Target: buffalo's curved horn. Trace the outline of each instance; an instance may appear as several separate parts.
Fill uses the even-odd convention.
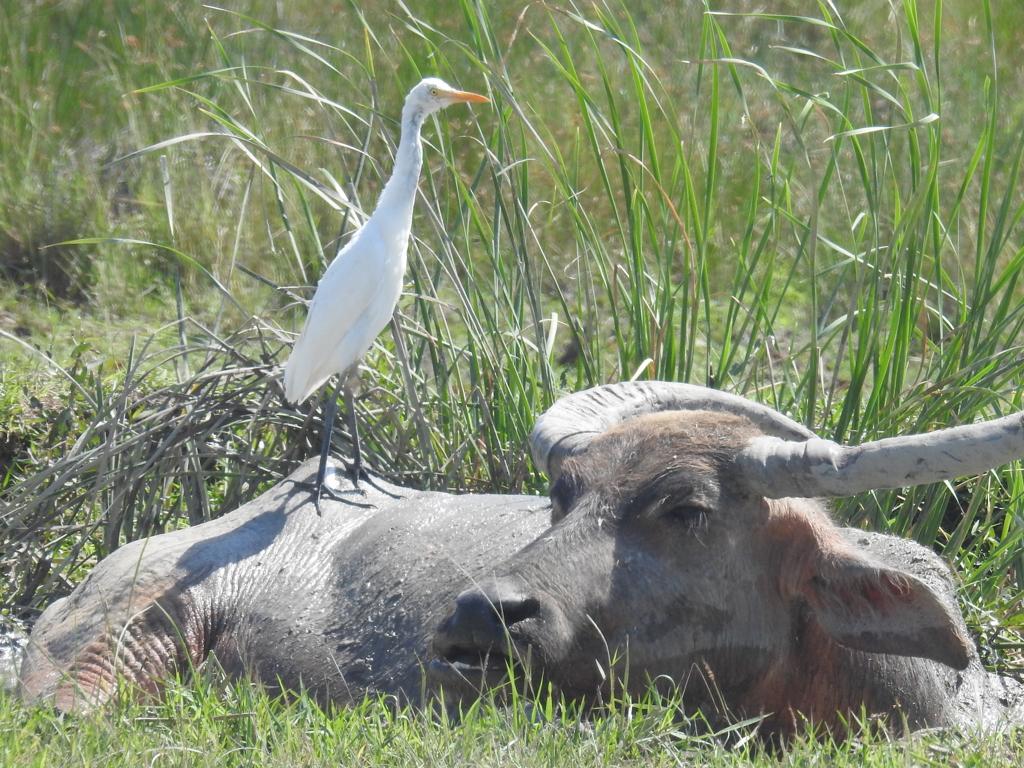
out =
[[[915,435],[881,439],[856,446],[842,446],[831,441],[815,438],[800,442],[765,436],[753,439],[736,459],[750,488],[770,498],[829,496],[846,496],[870,490],[925,484],[983,472],[1024,456],[1024,412],[993,420]]]
[[[563,459],[584,452],[593,438],[621,422],[648,413],[675,410],[706,410],[727,412],[747,417],[765,433],[786,440],[801,441],[815,436],[805,427],[769,408],[735,395],[699,386],[679,383],[655,382],[626,382],[599,386],[562,397],[537,420],[530,437],[530,448],[536,464],[553,480],[558,476]]]

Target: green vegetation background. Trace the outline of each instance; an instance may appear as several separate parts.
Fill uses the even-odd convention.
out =
[[[91,1],[0,4],[0,601],[5,616],[29,618],[83,577],[95,560],[128,539],[207,519],[255,495],[315,450],[320,413],[315,403],[291,410],[280,400],[279,370],[319,273],[372,205],[391,164],[402,96],[428,73],[491,96],[492,107],[448,110],[424,132],[429,144],[398,331],[383,334],[367,361],[360,407],[371,465],[399,482],[445,488],[544,491],[523,447],[535,416],[563,391],[636,376],[707,383],[769,403],[827,436],[848,442],[978,420],[1022,409],[1024,290],[1021,286],[1021,67],[1024,5],[987,0],[634,2],[259,2],[213,5]],[[912,537],[942,552],[962,577],[961,602],[987,663],[1004,670],[1022,669],[1024,474],[1016,465],[950,484],[867,495],[837,504],[837,516],[849,522]],[[4,731],[60,728],[5,702]],[[659,750],[673,739],[654,726]],[[28,750],[8,764],[34,764]]]

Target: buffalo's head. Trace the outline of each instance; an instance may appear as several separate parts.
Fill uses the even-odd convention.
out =
[[[683,688],[687,704],[744,713],[794,712],[827,722],[844,709],[915,705],[913,698],[935,696],[935,690],[894,692],[921,671],[893,671],[893,656],[929,659],[949,670],[966,668],[974,653],[952,595],[947,571],[930,552],[903,542],[924,565],[912,567],[864,547],[830,520],[823,504],[810,498],[934,480],[981,469],[964,436],[951,431],[844,448],[817,438],[798,424],[763,406],[713,390],[679,384],[651,383],[602,387],[562,399],[540,419],[530,441],[535,458],[551,477],[552,526],[535,541],[494,569],[493,575],[461,593],[435,634],[433,675],[444,684],[459,679],[493,685],[512,667],[528,670],[567,696],[594,700],[608,694],[612,679],[636,691],[661,678]],[[1023,453],[1021,416],[987,425],[984,468],[999,463],[992,451]],[[869,675],[890,675],[886,685],[873,685]]]

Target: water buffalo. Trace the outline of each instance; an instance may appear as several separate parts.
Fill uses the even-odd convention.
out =
[[[817,497],[933,481],[984,470],[1024,454],[1024,413],[989,423],[846,448],[821,439],[777,412],[736,396],[689,385],[655,382],[603,386],[564,398],[540,418],[530,441],[535,460],[551,477],[550,501],[530,496],[453,495],[386,486],[368,490],[369,509],[331,502],[318,517],[308,493],[288,480],[219,520],[127,545],[103,560],[71,595],[47,608],[32,631],[20,678],[21,696],[69,710],[89,708],[108,698],[119,676],[152,692],[169,673],[200,664],[212,654],[230,675],[249,676],[272,688],[305,689],[322,701],[343,703],[379,691],[418,704],[440,687],[458,698],[519,668],[523,680],[541,679],[563,696],[599,702],[614,681],[636,691],[661,678],[681,687],[685,705],[715,719],[763,715],[765,732],[786,734],[806,718],[829,728],[862,711],[906,722],[912,727],[1003,723],[1023,718],[1024,685],[984,670],[954,599],[954,584],[947,566],[932,552],[907,540],[836,526]],[[315,465],[307,462],[289,480],[308,481]]]

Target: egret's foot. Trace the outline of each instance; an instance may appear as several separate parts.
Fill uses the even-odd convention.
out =
[[[339,490],[335,490],[325,486],[321,486],[318,493],[315,494],[314,501],[318,514],[322,514],[320,507],[320,499],[324,496],[334,501],[360,508],[366,509],[375,508],[375,504],[355,501],[347,496],[351,495],[366,496],[365,492],[357,486],[351,489]]]
[[[364,509],[373,508],[375,504],[356,501],[347,496],[353,495],[365,496],[366,492],[357,487],[343,490],[335,490],[324,484],[319,484],[315,482],[293,480],[294,486],[309,491],[312,495],[318,515],[322,515],[322,510],[320,504],[321,498],[325,497],[333,501]]]

